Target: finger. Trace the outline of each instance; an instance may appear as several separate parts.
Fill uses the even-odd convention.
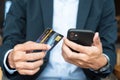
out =
[[[97,49],[95,50],[97,53],[101,53],[99,55],[103,52],[102,49],[102,45],[99,35],[98,31],[96,34],[95,32],[95,35],[93,39],[93,43],[94,49],[96,46]],[[100,51],[97,52],[96,50],[98,49]]]
[[[72,52],[69,47],[64,44],[62,46],[62,52],[65,58],[66,56],[66,58],[72,56]]]
[[[88,62],[89,58],[89,55],[85,53],[79,52],[81,53],[77,53],[72,51],[71,50],[66,44],[63,44],[62,49],[63,52],[62,53],[65,58],[79,59],[80,60],[86,62]],[[87,50],[88,50],[88,49],[87,48]],[[90,49],[89,50],[90,52]]]
[[[87,51],[90,46],[83,46],[79,44],[77,44],[65,38],[64,39],[64,44],[76,51],[84,53],[89,52]]]
[[[69,49],[67,45],[63,43],[62,47],[62,51],[71,53],[70,47]]]
[[[90,68],[88,63],[86,63],[82,61],[77,61],[76,64],[73,60],[71,63],[72,63],[79,67],[84,68]]]
[[[26,53],[27,52],[21,51],[14,51],[13,49],[12,53],[12,57],[11,55],[13,62],[15,62],[26,61],[24,60]]]
[[[75,57],[79,54],[72,51],[71,50],[67,45],[63,44],[62,47],[62,56],[64,57],[65,61],[66,61],[70,63],[71,63],[72,59],[77,58]]]
[[[68,57],[68,55],[70,55],[71,52],[69,48],[64,44],[62,46],[62,55],[65,60],[65,61],[69,62]],[[69,54],[67,54],[68,52]]]
[[[20,50],[25,51],[38,50],[49,50],[51,47],[50,46],[46,44],[42,44],[30,41],[27,42],[23,44],[19,44],[16,46],[15,46],[14,50]]]
[[[37,60],[42,59],[45,57],[46,53],[47,52],[41,51],[43,52],[38,52],[26,54],[26,52],[18,51],[14,52],[16,53],[13,57],[12,55],[13,59],[12,57],[13,62],[18,62],[22,61],[20,62],[29,61],[33,61]]]
[[[40,69],[40,67],[34,70],[16,70],[20,73],[18,74],[25,75],[33,75],[39,71]]]
[[[88,58],[86,59],[85,59],[87,55],[83,54],[79,54],[73,53],[74,54],[70,56],[69,54],[69,56],[65,53],[63,52],[62,54],[66,62],[73,64],[82,68],[89,68],[89,66],[91,63],[90,64],[88,60],[87,62]]]
[[[16,62],[15,66],[17,70],[34,70],[38,68],[43,64],[43,60],[37,60],[39,61],[29,62]]]
[[[85,57],[86,56],[88,56],[86,54],[82,53],[78,53],[71,51],[71,50],[67,45],[63,44],[62,49],[62,54],[63,56],[66,60],[71,59],[75,60],[76,59],[81,59]]]
[[[24,57],[24,61],[33,61],[37,60],[42,59],[45,57],[46,53],[47,52],[45,52],[41,51],[43,52],[38,52],[26,54]]]
[[[102,44],[101,43],[100,39],[99,34],[100,33],[96,32],[94,37],[93,40],[93,45],[98,47]]]
[[[89,56],[83,53],[78,53],[72,52],[64,43],[63,46],[63,50],[62,54],[66,62],[73,64],[82,68],[90,68],[90,66],[89,66],[91,63],[91,61],[89,61]]]

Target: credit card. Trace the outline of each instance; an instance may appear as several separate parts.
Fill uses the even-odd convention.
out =
[[[60,34],[49,28],[47,28],[39,38],[38,38],[36,42],[38,43],[42,43],[47,44],[51,46],[51,47],[50,51],[56,44],[57,46],[57,44],[63,37],[64,36]]]

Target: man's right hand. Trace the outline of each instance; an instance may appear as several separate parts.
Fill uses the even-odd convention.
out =
[[[11,68],[15,69],[22,75],[33,75],[40,70],[40,67],[43,63],[43,58],[45,57],[46,53],[46,51],[50,49],[50,46],[46,44],[42,44],[30,41],[27,42],[22,44],[20,44],[16,45],[13,50],[8,56],[8,64],[10,67]],[[41,50],[41,52],[32,52],[35,50]]]

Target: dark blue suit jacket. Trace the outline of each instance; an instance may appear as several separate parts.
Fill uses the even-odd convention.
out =
[[[7,16],[6,22],[5,23],[3,36],[4,40],[3,39],[3,44],[0,48],[0,65],[2,68],[6,76],[10,78],[12,80],[35,80],[37,77],[39,75],[46,65],[48,60],[49,54],[46,56],[44,65],[42,66],[40,71],[39,72],[32,76],[26,76],[21,75],[16,72],[15,73],[11,75],[5,71],[3,64],[3,59],[5,54],[8,50],[13,48],[16,44],[22,43],[26,41],[36,41],[37,38],[41,35],[44,30],[48,27],[52,28],[53,14],[53,0],[13,0],[13,3]],[[110,58],[110,63],[111,65],[107,72],[95,73],[94,72],[89,70],[90,69],[82,69],[84,70],[86,75],[88,78],[88,80],[98,80],[102,77],[104,77],[110,73],[113,69],[116,62],[115,42],[117,37],[116,34],[117,36],[116,24],[114,6],[114,0],[80,0],[78,14],[77,19],[77,23],[76,28],[81,29],[88,29],[97,32],[99,32],[103,48],[103,52]],[[61,31],[62,29],[62,27],[66,27],[65,26],[61,26]]]

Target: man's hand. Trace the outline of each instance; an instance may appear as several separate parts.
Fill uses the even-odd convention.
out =
[[[50,49],[50,46],[49,46],[45,44],[36,43],[31,41],[28,41],[28,42],[21,44],[16,45],[13,50],[9,55],[8,58],[8,62],[10,67],[17,70],[21,75],[33,75],[37,72],[39,71],[40,67],[43,63],[43,58],[45,57],[46,53],[46,51]],[[41,52],[33,52],[33,50],[41,50]]]
[[[95,35],[93,39],[93,45],[91,46],[85,46],[77,44],[65,38],[63,43],[62,50],[62,54],[65,60],[70,63],[74,64],[82,68],[89,68],[94,70],[98,70],[99,69],[107,64],[107,60],[105,56],[103,54],[102,48],[102,44],[100,40],[99,35],[98,33],[95,33]],[[76,51],[80,53],[77,53],[70,50],[72,49]]]

